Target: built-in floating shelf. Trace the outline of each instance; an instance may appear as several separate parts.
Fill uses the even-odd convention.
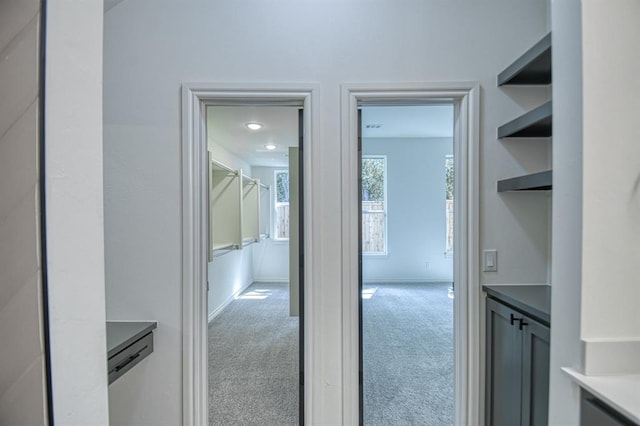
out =
[[[498,128],[498,138],[529,138],[548,137],[552,136],[552,100],[542,105],[507,123]]]
[[[157,322],[153,321],[106,321],[106,331],[108,379],[108,384],[112,383],[136,365],[146,357],[153,352],[154,347],[153,342],[153,331],[157,326]]]
[[[550,84],[552,80],[551,55],[551,32],[542,39],[499,74],[497,80],[498,86],[509,85],[546,85]]]
[[[497,181],[497,192],[522,191],[535,191],[552,190],[552,170],[545,171],[502,180]]]

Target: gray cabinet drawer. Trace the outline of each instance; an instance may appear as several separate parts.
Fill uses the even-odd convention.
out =
[[[149,333],[125,348],[108,359],[108,379],[110,385],[113,382],[128,371],[148,355],[153,352],[153,333],[149,331]]]
[[[581,408],[580,421],[580,426],[633,426],[634,424],[617,413],[611,408],[589,393],[583,390],[581,393],[582,394],[580,407]]]

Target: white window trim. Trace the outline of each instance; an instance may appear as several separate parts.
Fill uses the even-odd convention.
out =
[[[383,199],[384,207],[384,251],[380,252],[362,252],[363,256],[379,257],[384,256],[388,256],[389,252],[388,243],[388,212],[387,191],[388,169],[388,164],[387,155],[373,154],[363,154],[362,159],[384,159],[384,176],[383,180],[384,192],[384,201]],[[362,195],[360,193],[360,198]]]

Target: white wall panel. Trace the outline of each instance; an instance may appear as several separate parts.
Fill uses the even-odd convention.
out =
[[[108,421],[104,264],[104,241],[102,159],[102,1],[50,0],[47,4],[46,125],[46,189],[48,276],[54,418],[56,426],[106,426]]]
[[[496,127],[546,99],[548,93],[517,96],[511,91],[496,88],[496,74],[544,35],[547,29],[547,3],[538,1],[515,2],[508,0],[442,2],[418,0],[399,2],[393,0],[305,2],[275,0],[222,2],[141,0],[121,3],[105,15],[105,167],[108,172],[111,161],[127,161],[120,177],[107,188],[106,212],[109,238],[106,252],[118,252],[118,261],[108,265],[107,276],[119,276],[109,281],[109,318],[144,312],[164,320],[166,345],[152,355],[164,361],[122,392],[111,408],[114,424],[175,425],[181,419],[181,382],[173,379],[180,374],[181,323],[180,206],[180,89],[182,82],[319,82],[321,95],[319,120],[320,148],[314,155],[313,166],[321,171],[321,180],[315,183],[320,210],[313,214],[323,231],[315,243],[319,249],[314,264],[321,272],[315,290],[320,355],[314,362],[322,373],[322,380],[312,384],[314,397],[312,417],[317,424],[338,424],[342,421],[341,272],[340,84],[346,82],[383,81],[404,82],[427,81],[478,81],[482,86],[481,114],[481,246],[500,249],[500,272],[482,276],[482,283],[547,282],[546,256],[541,253],[536,234],[546,235],[547,213],[526,223],[517,218],[531,209],[532,201],[510,203],[496,193],[496,179],[512,174],[514,161],[507,144],[496,140]],[[133,413],[123,401],[138,395],[141,389],[151,390]],[[137,179],[157,172],[157,179]]]
[[[553,322],[551,329],[550,369],[549,424],[579,424],[579,390],[559,368],[572,367],[581,372],[580,323],[580,297],[582,281],[581,269],[582,251],[582,189],[583,181],[582,158],[582,37],[580,0],[558,1],[553,0],[552,5],[553,81],[554,123],[553,165],[554,169],[552,258],[553,256],[551,311]]]
[[[638,269],[640,261],[640,128],[637,122],[640,112],[640,57],[637,53],[640,42],[640,3],[632,0],[618,0],[615,7],[591,0],[583,2],[582,10],[583,22],[583,150],[584,185],[583,190],[583,243],[582,338],[627,339],[640,340],[640,329]]]

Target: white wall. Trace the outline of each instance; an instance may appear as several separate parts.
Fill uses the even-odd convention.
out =
[[[640,329],[638,269],[640,262],[640,142],[640,129],[637,124],[640,107],[640,57],[637,53],[640,42],[640,1],[617,0],[614,7],[590,0],[582,4],[583,54],[583,165],[584,174],[583,199],[583,237],[581,337],[584,342],[584,374],[640,374]]]
[[[234,250],[215,258],[208,265],[208,278],[209,282],[208,305],[209,319],[212,319],[212,314],[218,314],[222,308],[228,304],[235,296],[251,284],[254,280],[252,266],[252,260],[253,244],[240,250]]]
[[[637,310],[640,299],[640,285],[638,281],[638,266],[640,262],[640,128],[637,123],[640,112],[640,57],[637,50],[640,43],[640,2],[632,0],[617,0],[614,8],[599,1],[583,1],[582,11],[583,47],[583,125],[584,175],[583,198],[582,331],[582,338],[631,339],[640,340],[640,315]]]
[[[444,2],[433,0],[368,0],[309,2],[282,0],[221,2],[142,0],[121,2],[105,15],[105,142],[110,153],[105,159],[107,169],[120,161],[119,178],[111,183],[112,198],[105,205],[110,234],[106,249],[118,252],[118,262],[108,263],[107,276],[112,275],[108,311],[111,318],[146,314],[161,320],[158,329],[158,347],[138,376],[121,385],[118,400],[110,400],[114,424],[178,425],[181,417],[181,366],[180,95],[182,81],[254,82],[273,81],[318,81],[320,90],[319,132],[318,151],[314,152],[313,167],[321,171],[320,182],[313,182],[319,208],[313,216],[323,231],[315,242],[318,282],[313,282],[317,331],[313,332],[318,353],[314,361],[320,375],[309,385],[313,390],[312,418],[315,424],[340,424],[342,417],[342,290],[341,273],[342,261],[340,205],[340,83],[363,81],[478,81],[482,85],[481,114],[481,246],[500,250],[499,272],[481,277],[483,282],[546,282],[546,256],[544,240],[547,207],[525,197],[503,197],[496,194],[496,180],[525,168],[544,167],[549,157],[535,154],[539,147],[496,141],[496,127],[544,100],[546,94],[517,97],[495,86],[496,74],[546,33],[547,2],[501,0]],[[534,160],[523,165],[517,162],[530,153]]]
[[[553,264],[552,279],[551,316],[553,323],[551,327],[549,425],[576,425],[579,420],[579,390],[559,368],[572,366],[581,372],[580,323],[580,307],[582,276],[582,189],[583,181],[582,158],[582,37],[580,0],[552,0],[553,86],[553,170],[553,225],[552,250]]]
[[[577,424],[579,418],[578,387],[559,371],[561,367],[571,367],[588,375],[593,373],[636,374],[640,371],[637,347],[640,340],[640,317],[637,313],[637,302],[640,298],[640,288],[637,284],[637,265],[640,260],[640,197],[638,189],[640,164],[639,131],[635,123],[640,106],[640,84],[636,76],[640,70],[640,60],[636,53],[640,35],[640,4],[635,1],[618,1],[613,8],[598,1],[552,1],[554,104],[554,166],[553,257],[552,318],[562,318],[553,322],[551,342],[550,424]]]
[[[222,146],[216,144],[209,141],[208,148],[212,153],[213,159],[235,170],[242,170],[245,175],[251,176],[252,171],[252,167],[244,160],[238,157],[238,156],[222,147]]]
[[[387,155],[387,255],[363,255],[363,282],[453,281],[453,256],[445,257],[446,227],[445,200],[445,157],[453,154],[453,138],[364,138],[362,142],[362,155]],[[427,261],[431,267],[426,266]]]
[[[47,420],[45,356],[42,337],[43,332],[41,279],[40,207],[38,118],[40,114],[39,71],[40,2],[36,0],[0,2],[0,343],[0,425],[45,425]]]
[[[102,1],[49,0],[47,4],[46,101],[45,143],[46,147],[46,204],[49,302],[54,415],[56,426],[77,425],[108,425],[108,417],[105,307],[102,134]]]
[[[289,282],[289,244],[288,240],[281,240],[277,241],[272,238],[264,240],[259,244],[253,246],[253,273],[255,281],[282,282]],[[253,166],[253,177],[260,179],[261,183],[275,188],[274,173],[277,170],[287,169],[287,167],[274,168],[270,167],[259,167]],[[265,207],[272,210],[271,219],[271,237],[275,234],[273,227],[274,207],[274,195],[272,196],[270,205]]]

